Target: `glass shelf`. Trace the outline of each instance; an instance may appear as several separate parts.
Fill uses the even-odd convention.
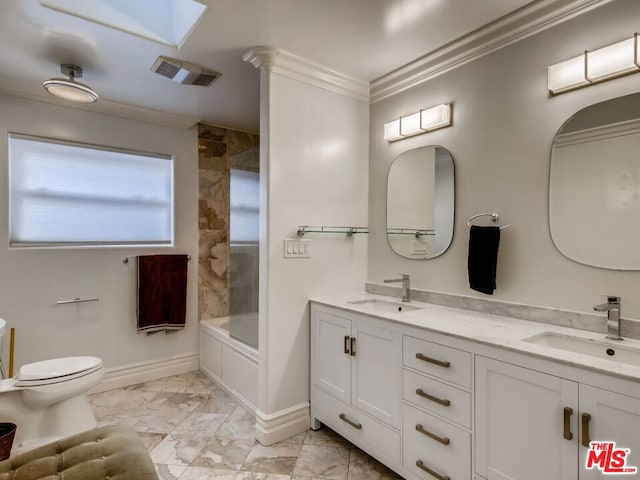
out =
[[[412,235],[418,238],[424,236],[435,236],[435,231],[428,229],[422,229],[400,228],[387,228],[387,235]]]
[[[344,234],[348,236],[352,236],[355,234],[368,234],[368,227],[340,226],[332,226],[310,225],[305,225],[297,227],[297,234],[301,237],[308,233],[321,233]]]

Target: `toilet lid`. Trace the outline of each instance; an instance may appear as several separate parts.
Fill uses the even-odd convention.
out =
[[[18,381],[25,381],[44,380],[65,377],[101,367],[103,362],[99,357],[69,357],[47,360],[24,365],[20,369],[18,376]]]

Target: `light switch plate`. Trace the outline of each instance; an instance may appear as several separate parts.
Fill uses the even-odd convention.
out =
[[[284,258],[311,258],[311,239],[300,240],[302,239],[284,239]]]

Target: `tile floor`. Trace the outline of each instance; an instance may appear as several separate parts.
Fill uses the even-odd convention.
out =
[[[321,479],[344,480],[384,480],[401,478],[381,464],[325,427],[315,432],[310,430],[269,447],[263,446],[254,440],[255,418],[199,371],[185,374],[161,379],[133,386],[92,395],[90,398],[100,425],[126,424],[137,430],[148,448],[161,480],[312,480]]]

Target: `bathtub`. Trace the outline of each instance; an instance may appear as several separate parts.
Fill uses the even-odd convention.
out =
[[[231,337],[229,333],[229,317],[204,320],[200,321],[199,352],[199,365],[202,372],[217,383],[235,399],[249,410],[255,414],[257,401],[258,368],[259,357],[257,350]]]

